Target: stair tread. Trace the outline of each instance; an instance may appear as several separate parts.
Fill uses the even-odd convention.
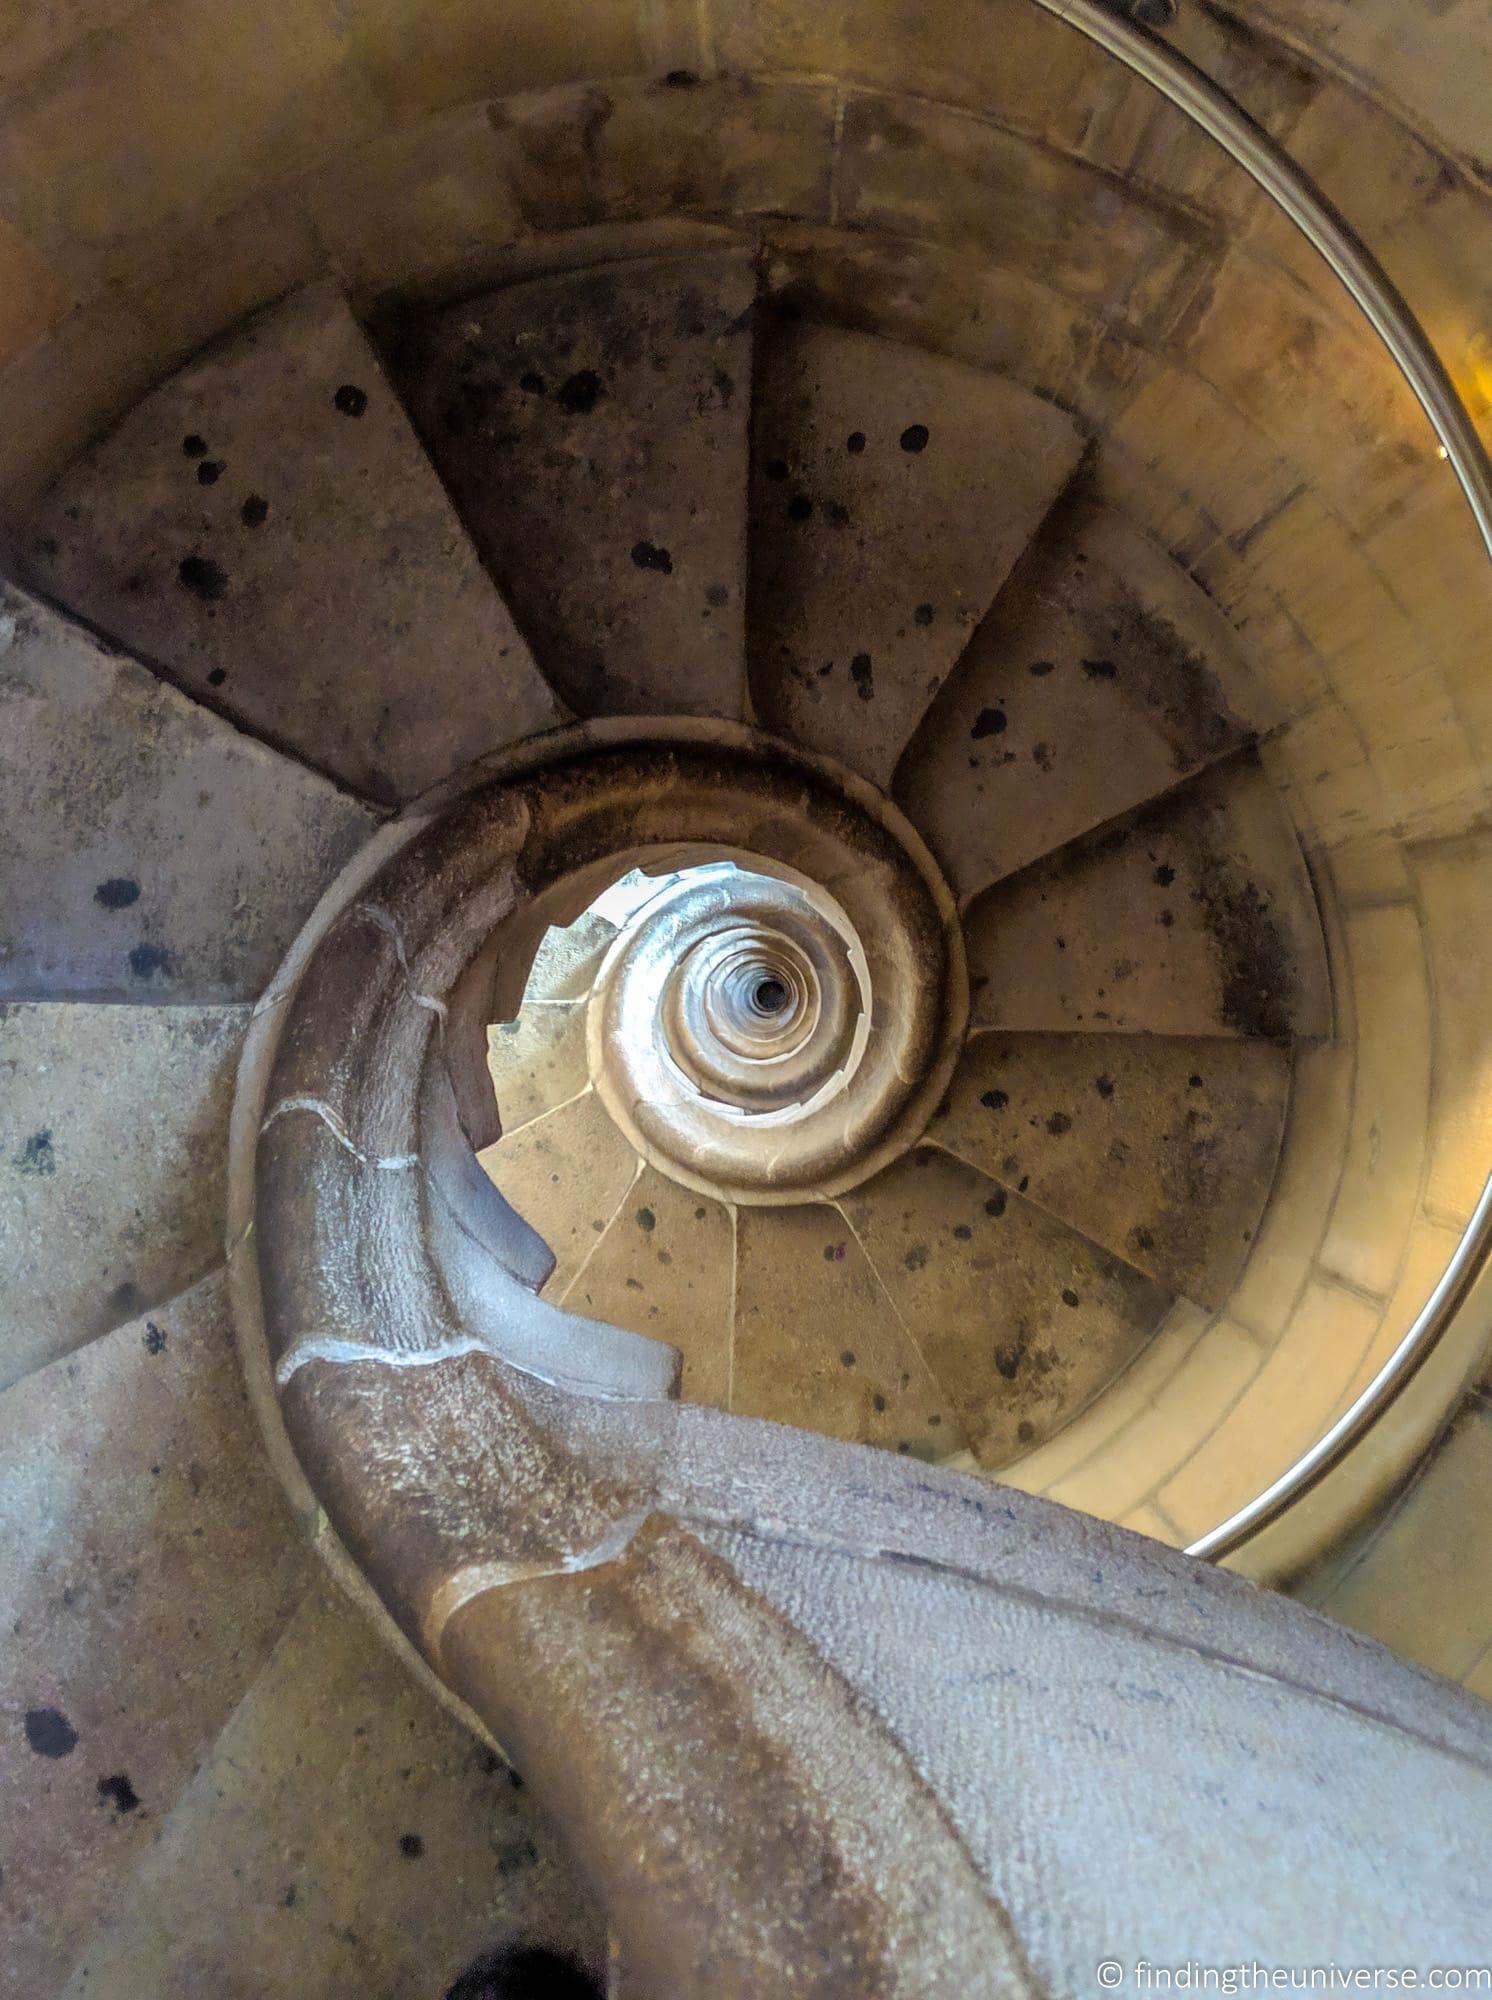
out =
[[[205,1275],[221,1257],[228,1119],[249,1007],[137,1007],[72,1003],[13,1004],[0,1010],[0,1075],[6,1079],[0,1135],[9,1198],[0,1208],[0,1387],[169,1299]]]
[[[897,773],[896,797],[938,857],[961,901],[1093,828],[1144,803],[1274,725],[1275,709],[1240,655],[1235,635],[1200,587],[1147,537],[1116,514],[1085,499],[1059,508],[999,596],[931,708]]]
[[[132,1873],[308,1587],[313,1566],[268,1467],[244,1391],[222,1271],[188,1293],[14,1386],[0,1401],[0,1587],[9,1608],[3,1654],[3,1700],[16,1725],[0,1735],[0,1836],[7,1878],[0,1946],[9,1991],[37,1995],[60,1989],[85,1938],[123,1903]]]
[[[22,554],[39,585],[202,697],[318,768],[378,800],[404,800],[469,761],[558,720],[555,702],[472,549],[364,334],[333,287],[318,284],[274,306],[164,382],[59,479],[41,506]]]
[[[546,1004],[526,1003],[515,1021],[495,1024],[488,1028],[488,1069],[494,1087],[503,1136],[509,1136],[586,1090],[589,1080],[586,1058],[586,1009],[582,1003]]]
[[[0,781],[6,790],[8,839],[0,849],[0,994],[28,997],[218,1001],[257,998],[325,884],[374,830],[376,817],[325,780],[248,736],[33,598],[0,582]]]
[[[567,926],[550,927],[539,942],[528,976],[525,996],[551,1002],[586,999],[602,960],[617,934],[617,925],[591,909]]]
[[[738,717],[743,713],[745,532],[754,266],[750,249],[734,247],[683,261],[660,258],[614,264],[532,280],[406,325],[392,345],[391,365],[429,450],[475,541],[556,688],[581,715],[679,713]]]
[[[731,1408],[738,1415],[758,1417],[934,1460],[963,1448],[966,1442],[948,1397],[930,1372],[839,1209],[823,1202],[797,1206],[738,1209]]]
[[[1079,462],[1083,442],[1071,418],[1002,378],[877,336],[791,321],[764,321],[758,344],[751,505],[751,687],[763,725],[846,763],[877,784],[888,785],[898,757],[992,601]]]
[[[974,1026],[1017,1030],[1072,1030],[1242,1036],[1327,1035],[1331,1027],[1331,996],[1319,915],[1296,837],[1277,794],[1250,754],[1208,770],[1158,801],[994,886],[971,906],[965,921]]]
[[[681,1394],[688,1401],[725,1407],[730,1391],[730,1340],[733,1275],[733,1230],[729,1208],[686,1189],[651,1167],[645,1167],[623,1205],[563,1296],[564,1309],[669,1343],[681,1351],[683,1363]]]
[[[112,1920],[75,1953],[74,1976],[65,1991],[95,2000],[139,2000],[142,1995],[252,1994],[254,2000],[305,2000],[305,1995],[443,1993],[494,1938],[515,1932],[604,1961],[605,1923],[502,1763],[442,1707],[327,1579],[321,1577],[157,1836]]]
[[[479,1153],[479,1163],[513,1209],[541,1236],[555,1256],[555,1267],[544,1289],[547,1299],[558,1300],[608,1226],[638,1174],[639,1159],[594,1092],[589,1090]]]
[[[1129,1363],[1157,1329],[1173,1300],[1163,1287],[967,1164],[928,1147],[907,1155],[843,1200],[844,1212],[937,1378],[981,1468],[993,1470],[1043,1441],[1077,1413]]]
[[[988,1034],[973,1037],[926,1137],[1042,1207],[1168,1288],[1212,1308],[1224,1304],[1246,1259],[1272,1186],[1289,1098],[1291,1061],[1288,1049],[1275,1041],[1121,1035]]]

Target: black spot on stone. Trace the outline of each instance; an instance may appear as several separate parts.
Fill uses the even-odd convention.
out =
[[[1069,1308],[1075,1308],[1081,1303],[1078,1293],[1070,1288],[1064,1288],[1061,1294],[1062,1303]]]
[[[425,1844],[422,1836],[414,1832],[407,1832],[401,1835],[398,1843],[401,1854],[408,1859],[417,1859],[422,1857],[425,1851]]]
[[[334,406],[341,414],[353,418],[360,418],[365,414],[368,404],[368,398],[366,392],[356,385],[348,383],[338,387],[333,398]]]
[[[1083,672],[1087,678],[1095,680],[1115,680],[1117,676],[1117,668],[1114,662],[1107,659],[1083,659],[1082,664]]]
[[[46,1127],[27,1138],[15,1159],[15,1165],[21,1173],[42,1177],[49,1177],[55,1175],[56,1167],[52,1131]]]
[[[1038,678],[1050,675],[1055,669],[1055,662],[1043,659],[1033,662],[1028,670],[1031,675]]]
[[[111,1311],[123,1317],[133,1316],[143,1303],[143,1297],[137,1285],[132,1281],[127,1280],[122,1282],[110,1293],[108,1303]]]
[[[899,442],[904,452],[915,454],[920,453],[927,447],[930,437],[928,427],[920,423],[915,423],[905,428],[901,434]]]
[[[1068,1115],[1060,1111],[1054,1111],[1046,1121],[1046,1129],[1051,1136],[1063,1136],[1072,1129],[1072,1120]]]
[[[930,603],[921,603],[915,607],[914,616],[916,624],[923,627],[930,626],[934,617],[934,606]]]
[[[97,1779],[98,1803],[102,1806],[112,1806],[117,1815],[123,1816],[139,1809],[141,1801],[126,1773],[121,1772]]]
[[[546,386],[542,377],[533,371],[523,373],[519,380],[519,387],[522,392],[529,395],[544,395]]]
[[[1174,914],[1170,909],[1165,909],[1160,912],[1157,920],[1161,927],[1170,928],[1174,926],[1175,920]]]
[[[852,658],[849,669],[852,681],[861,700],[867,702],[874,699],[874,682],[871,656],[866,653],[859,653]]]
[[[216,483],[226,469],[226,462],[221,460],[203,460],[198,463],[195,474],[200,485],[210,486]]]
[[[217,562],[209,558],[194,554],[184,558],[178,566],[178,578],[181,585],[206,602],[217,602],[225,595],[228,584],[228,575]]]
[[[670,576],[673,572],[673,563],[670,551],[645,540],[639,540],[631,549],[631,559],[637,568]]]
[[[1131,1238],[1137,1249],[1143,1252],[1148,1252],[1154,1249],[1154,1238],[1152,1232],[1144,1226],[1136,1226],[1131,1233]]]
[[[162,946],[141,943],[129,952],[129,966],[134,977],[142,980],[164,975],[170,970],[171,960],[169,952]]]
[[[603,392],[603,385],[599,376],[595,371],[587,369],[572,374],[561,386],[557,394],[557,402],[566,413],[574,415],[588,414],[595,408]]]
[[[643,1206],[636,1213],[636,1220],[639,1227],[645,1232],[650,1233],[656,1228],[656,1216],[650,1207]]]
[[[844,1367],[849,1368],[855,1365],[856,1357],[853,1350],[845,1349],[840,1356],[841,1363]]]
[[[1017,1427],[1017,1437],[1020,1442],[1028,1443],[1034,1439],[1036,1432],[1034,1424],[1029,1420],[1021,1420]]]
[[[904,1267],[912,1273],[924,1269],[929,1260],[929,1252],[927,1246],[918,1244],[911,1247],[903,1258]]]
[[[971,738],[977,741],[1004,733],[1008,726],[1008,717],[1002,709],[995,707],[985,707],[979,713],[970,732]]]
[[[767,461],[764,470],[767,478],[775,482],[785,481],[789,475],[789,467],[785,460],[778,458]]]
[[[1095,1078],[1095,1088],[1101,1099],[1108,1100],[1112,1099],[1115,1093],[1115,1086],[1112,1078],[1105,1074]]]
[[[24,1731],[29,1748],[37,1754],[48,1758],[59,1759],[71,1753],[79,1739],[77,1731],[60,1711],[52,1706],[26,1710],[24,1717]]]
[[[846,440],[846,448],[849,453],[856,455],[863,453],[866,448],[867,439],[863,431],[857,430],[849,434]]]
[[[973,1231],[967,1224],[959,1224],[954,1226],[951,1232],[954,1238],[960,1241],[968,1241],[972,1239]]]
[[[213,687],[219,687],[224,684],[227,678],[227,671],[221,667],[215,667],[209,671],[206,677],[208,684]]]
[[[713,608],[722,608],[729,602],[730,594],[729,587],[718,583],[709,586],[706,592],[706,601]]]
[[[696,87],[701,82],[697,74],[687,69],[674,69],[665,74],[663,81],[668,88],[685,89]]]
[[[1033,747],[1032,754],[1033,760],[1044,773],[1050,772],[1054,766],[1055,756],[1051,746],[1045,742],[1039,742]]]
[[[1194,1073],[1188,1076],[1188,1087],[1191,1089],[1199,1089],[1203,1087],[1203,1077],[1199,1074]]]
[[[1008,1197],[1003,1189],[998,1189],[985,1200],[984,1207],[985,1213],[992,1218],[997,1219],[1005,1214],[1008,1204]]]
[[[882,1392],[874,1392],[872,1396],[872,1406],[879,1413],[883,1413],[887,1407],[887,1400]]]
[[[796,493],[789,501],[787,510],[789,518],[798,522],[803,522],[810,518],[813,512],[813,502],[806,494]]]
[[[182,453],[190,458],[204,458],[209,448],[206,440],[196,433],[189,433],[182,438]]]
[[[481,1955],[446,1991],[445,2000],[602,2000],[603,1984],[576,1960],[543,1947],[509,1943]]]
[[[240,511],[240,519],[245,527],[254,528],[263,524],[268,517],[269,505],[266,499],[256,494],[252,494],[243,501]]]
[[[1152,880],[1157,886],[1168,887],[1175,882],[1175,869],[1167,864],[1160,864],[1154,870]]]
[[[983,1107],[990,1110],[1001,1110],[1007,1107],[1010,1101],[1008,1093],[998,1088],[993,1088],[981,1094],[980,1102]]]
[[[152,1355],[159,1355],[167,1346],[167,1336],[164,1330],[153,1321],[147,1321],[142,1340],[146,1351]]]
[[[138,901],[141,892],[138,882],[131,878],[117,877],[109,878],[97,885],[94,894],[94,900],[105,909],[115,911],[126,908]]]

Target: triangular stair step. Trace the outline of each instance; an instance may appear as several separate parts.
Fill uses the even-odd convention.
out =
[[[556,1262],[544,1289],[548,1298],[557,1302],[605,1232],[638,1175],[640,1161],[594,1092],[589,1090],[487,1147],[478,1157],[482,1167],[507,1202],[547,1244]]]
[[[841,761],[884,787],[921,717],[1080,460],[1084,443],[1070,417],[1000,377],[875,336],[777,318],[765,320],[759,340],[752,467],[751,688],[763,726]]]
[[[974,1027],[1236,1036],[1325,1036],[1331,1029],[1331,994],[1319,914],[1297,840],[1277,793],[1250,754],[1211,769],[1117,824],[1110,825],[995,886],[975,902],[965,919]]]
[[[39,586],[212,705],[360,792],[389,803],[408,798],[478,756],[553,724],[560,712],[477,557],[362,331],[333,287],[319,284],[274,306],[164,382],[62,476],[41,506],[23,556]]]
[[[482,554],[556,688],[581,715],[681,713],[740,717],[744,700],[745,518],[755,276],[753,254],[744,246],[685,260],[649,259],[544,277],[403,325],[390,342],[391,366],[432,455]]]

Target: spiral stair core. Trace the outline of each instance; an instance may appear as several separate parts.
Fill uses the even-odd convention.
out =
[[[586,201],[532,253],[473,283],[470,249],[439,282],[297,281],[157,378],[52,466],[17,520],[0,605],[0,1074],[5,1075],[0,1557],[8,1588],[1,1995],[102,1995],[479,1994],[494,1940],[540,1940],[601,1977],[608,1925],[524,1788],[526,1716],[491,1737],[470,1596],[405,1604],[337,1514],[340,1471],[319,1458],[318,1367],[411,1312],[399,1392],[488,1327],[474,1257],[503,1265],[502,1352],[536,1392],[660,1399],[879,1450],[1002,1496],[1043,1495],[1180,1549],[1226,1521],[1340,1415],[1418,1310],[1456,1241],[1447,1197],[1380,1272],[1379,1168],[1416,1054],[1393,1001],[1405,920],[1382,843],[1328,862],[1301,799],[1324,703],[1292,695],[1284,631],[1240,606],[1148,503],[1134,444],[1036,376],[917,320],[904,249],[859,293],[868,238],[834,222],[783,247],[746,215],[609,233]],[[1421,1479],[1441,1566],[1487,1475],[1467,1470],[1486,1327],[1469,1312],[1415,1409],[1237,1561],[1424,1655],[1367,1561],[1398,1488],[1454,1413],[1455,1488]],[[1492,1633],[1455,1626],[1430,1664],[1491,1693]],[[1416,860],[1427,900],[1462,909],[1458,825]],[[325,1318],[304,1325],[275,1277],[280,1251],[323,1276]],[[875,132],[865,172],[914,149],[884,108],[839,104]],[[363,1250],[429,1238],[439,1284]],[[672,72],[637,102],[695,105],[716,87]],[[596,1501],[596,1561],[638,1523]],[[1473,983],[1466,956],[1436,959],[1445,1006]],[[377,1435],[338,1413],[350,1460],[377,1455]],[[1015,1947],[987,1976],[1004,1992],[1029,1976]],[[488,123],[499,135],[539,116],[529,100]],[[1348,1191],[1308,1237],[1324,1183]]]

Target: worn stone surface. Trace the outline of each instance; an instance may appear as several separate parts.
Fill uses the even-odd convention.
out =
[[[575,1097],[588,1087],[585,1042],[585,1007],[579,1003],[543,1003],[528,998],[515,1021],[495,1024],[488,1029],[488,1069],[494,1086],[503,1132],[509,1135]]]
[[[320,1580],[174,1811],[156,1827],[156,1840],[107,1925],[75,1937],[69,1996],[118,2000],[211,1993],[225,2000],[285,2000],[364,1991],[406,2000],[442,1995],[482,1952],[514,1934],[568,1948],[595,1964],[605,1955],[603,1921],[505,1765],[432,1700],[357,1612]]]
[[[728,1407],[731,1390],[731,1339],[735,1270],[732,1214],[728,1208],[685,1189],[652,1168],[644,1168],[606,1232],[564,1294],[564,1308],[673,1344],[683,1355],[681,1394],[690,1401]]]
[[[311,1579],[312,1562],[270,1473],[246,1398],[220,1273],[176,1300],[14,1386],[0,1403],[0,1582],[7,1610],[0,1650],[0,1859],[6,1892],[0,1910],[0,1990],[18,1997],[58,1992],[86,1938],[125,1902],[130,1877],[165,1824],[180,1792],[262,1663]]]
[[[1215,1308],[1225,1303],[1255,1238],[1274,1177],[1290,1089],[1291,1056],[1279,1043],[1134,1035],[980,1035],[970,1041],[947,1099],[928,1129],[929,1138],[1040,1205],[1169,1288]]]
[[[1002,380],[943,358],[859,333],[769,318],[759,340],[752,466],[752,579],[751,686],[763,724],[886,785],[904,744],[1080,458],[1081,438],[1069,418]]]
[[[137,1007],[78,1004],[0,1005],[0,1172],[7,1192],[0,1206],[0,1386],[172,1297],[206,1273],[221,1257],[228,1118],[239,1046],[248,1021],[248,1007]]]
[[[528,977],[525,995],[551,1002],[583,1000],[589,993],[604,955],[617,934],[617,925],[593,911],[588,911],[571,925],[549,929],[539,943]]]
[[[59,481],[37,513],[25,558],[35,581],[224,712],[362,791],[384,800],[407,798],[469,760],[556,721],[557,707],[469,543],[362,333],[333,289],[318,285],[274,307],[161,385]]]
[[[1085,500],[1058,508],[988,613],[900,763],[895,788],[898,800],[933,848],[961,899],[1175,785],[1178,780],[1241,747],[1274,713],[1227,624],[1194,582],[1153,543],[1114,513]]]
[[[557,1260],[546,1289],[550,1297],[558,1299],[603,1235],[637,1175],[639,1160],[594,1093],[588,1090],[478,1155],[484,1171],[510,1204],[545,1241]]]
[[[550,680],[580,714],[638,713],[742,714],[744,690],[745,521],[754,271],[745,249],[679,262],[653,260],[558,275],[502,291],[401,328],[391,347],[393,369],[435,463]]]
[[[1120,1373],[1158,1326],[1171,1300],[1163,1289],[1066,1225],[968,1165],[931,1149],[919,1149],[844,1200],[844,1212],[939,1384],[980,1465],[991,1470],[1045,1439]]]
[[[0,781],[6,802],[7,838],[0,846],[0,992],[34,998],[81,997],[151,1001],[257,998],[323,886],[373,830],[374,817],[319,777],[258,743],[29,596],[0,584]]]
[[[1325,1035],[1331,1028],[1330,990],[1320,920],[1298,845],[1276,793],[1252,758],[1218,767],[1117,824],[1105,828],[997,885],[973,905],[965,922],[974,1024],[1008,1029],[1112,1031],[1202,1035]]]
[[[966,1442],[949,1389],[935,1379],[838,1206],[812,1204],[782,1209],[743,1208],[737,1212],[736,1303],[732,1351],[730,1407],[733,1411],[934,1460],[959,1450]]]

